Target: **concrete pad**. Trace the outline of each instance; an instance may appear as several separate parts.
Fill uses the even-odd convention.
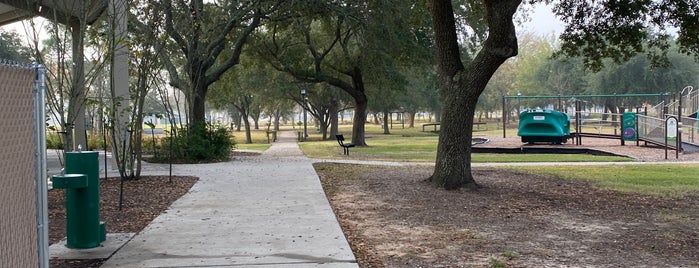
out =
[[[97,247],[89,249],[74,249],[66,247],[67,242],[66,238],[54,244],[49,247],[50,259],[103,259],[111,257],[114,253],[129,241],[136,234],[132,233],[112,233],[106,235],[106,240]]]
[[[358,267],[356,260],[329,204],[310,160],[302,154],[295,141],[294,132],[283,133],[278,141],[260,156],[238,159],[221,163],[182,165],[175,165],[174,174],[196,176],[200,179],[189,192],[173,203],[167,211],[160,215],[106,262],[101,267],[340,267]]]

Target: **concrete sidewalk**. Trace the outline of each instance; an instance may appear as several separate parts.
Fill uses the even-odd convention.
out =
[[[279,140],[259,157],[251,157],[223,163],[187,165],[176,165],[174,171],[175,175],[192,175],[200,178],[190,192],[178,200],[164,213],[157,218],[110,258],[102,267],[331,267],[358,267],[355,258],[329,205],[310,160],[303,155],[295,141],[294,132],[282,132]]]

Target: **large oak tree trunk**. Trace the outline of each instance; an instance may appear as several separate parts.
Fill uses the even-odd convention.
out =
[[[410,112],[408,113],[409,119],[409,128],[414,128],[415,119],[416,113],[414,112]]]
[[[391,116],[393,115],[388,111],[384,111],[383,114],[383,123],[382,121],[383,134],[392,134],[390,133],[389,124],[390,120],[392,120]]]
[[[366,114],[368,101],[366,96],[362,91],[360,96],[355,96],[355,104],[354,115],[352,133],[352,143],[358,146],[366,146],[365,137],[365,128],[367,113]]]
[[[330,139],[334,138],[338,133],[339,122],[338,117],[339,109],[337,100],[333,99],[332,105],[331,105],[329,110],[330,122]]]
[[[470,89],[462,79],[473,80],[474,77],[465,78],[462,73],[461,78],[453,83],[451,83],[451,87],[445,96],[441,122],[439,140],[434,173],[431,178],[432,183],[438,186],[447,189],[453,189],[464,187],[475,189],[477,185],[471,173],[471,145],[473,118],[478,97],[473,98],[468,96],[479,93],[477,89]]]
[[[205,108],[205,104],[206,94],[208,90],[208,86],[202,81],[197,81],[196,79],[192,79],[192,85],[189,94],[188,100],[189,104],[188,106],[189,110],[188,121],[192,127],[198,124],[205,123],[205,117],[206,113]]]
[[[486,17],[489,28],[489,34],[481,49],[473,60],[466,66],[462,63],[458,42],[451,0],[430,0],[430,7],[434,28],[437,51],[438,69],[441,95],[443,100],[440,136],[434,172],[430,179],[433,184],[446,189],[453,189],[465,187],[475,190],[478,186],[471,173],[471,143],[473,123],[477,101],[492,76],[500,65],[507,59],[517,54],[517,41],[512,18],[522,0],[485,0]]]
[[[354,117],[351,142],[357,146],[366,146],[365,137],[365,128],[367,113],[368,99],[365,93],[365,89],[363,81],[363,76],[360,67],[355,67],[351,73],[352,83],[352,87],[340,87],[346,92],[350,94],[354,98],[355,102]]]
[[[206,122],[205,118],[206,114],[205,105],[206,95],[208,91],[209,82],[208,82],[204,72],[199,71],[203,69],[204,64],[201,59],[190,59],[186,66],[190,75],[190,83],[191,87],[189,93],[189,116],[188,120],[190,124],[190,128],[199,124],[205,124]]]
[[[338,133],[338,127],[339,122],[338,118],[339,110],[339,102],[336,97],[333,97],[330,102],[328,106],[328,114],[329,134],[328,138],[333,140]]]

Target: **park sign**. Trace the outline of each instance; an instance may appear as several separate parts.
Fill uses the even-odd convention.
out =
[[[666,137],[667,141],[673,141],[673,142],[677,141],[678,128],[677,119],[677,118],[671,116],[666,119]]]
[[[678,137],[678,133],[681,131],[679,125],[677,117],[673,116],[666,117],[665,126],[665,159],[668,159],[668,154],[669,142],[674,142],[676,147],[675,148],[675,152],[676,158],[679,158],[679,151],[681,150],[680,143]]]

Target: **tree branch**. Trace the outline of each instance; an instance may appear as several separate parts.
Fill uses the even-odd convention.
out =
[[[263,15],[260,10],[256,10],[251,22],[239,36],[234,45],[232,55],[229,59],[224,62],[216,67],[207,74],[205,78],[205,84],[209,85],[219,79],[222,74],[233,66],[239,63],[240,55],[242,53],[242,49],[249,35],[259,26],[261,18]]]
[[[187,83],[179,77],[179,74],[176,67],[172,62],[171,56],[166,53],[158,53],[163,50],[163,45],[159,42],[153,42],[152,44],[148,44],[155,50],[164,67],[165,67],[168,72],[170,80],[170,85],[181,90],[187,89]],[[151,36],[155,35],[151,28],[144,24],[136,18],[132,18],[129,22],[131,25],[135,26],[136,30],[144,32]]]
[[[166,0],[168,1],[164,1],[164,5],[163,9],[165,14],[165,27],[166,31],[175,41],[184,55],[189,55],[189,47],[185,39],[180,35],[179,31],[175,30],[173,22],[173,9],[171,0]]]

